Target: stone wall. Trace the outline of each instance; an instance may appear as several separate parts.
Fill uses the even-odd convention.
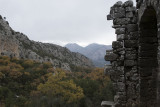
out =
[[[113,28],[115,28],[115,32],[117,37],[117,41],[114,41],[112,44],[113,51],[107,51],[107,53],[105,57],[105,60],[110,61],[113,69],[110,71],[110,75],[116,89],[115,101],[117,106],[117,107],[124,106],[124,107],[127,106],[131,107],[134,103],[134,105],[138,102],[139,86],[139,76],[137,68],[137,54],[138,56],[137,50],[138,46],[137,42],[138,36],[137,14],[136,7],[133,6],[133,2],[132,1],[128,1],[124,3],[123,3],[119,1],[112,7],[111,8],[110,14],[107,17],[108,20],[113,20]]]
[[[159,44],[160,38],[160,4],[159,0],[136,0],[137,4],[135,8],[132,1],[126,1],[124,4],[120,1],[114,4],[111,8],[110,14],[107,17],[108,20],[113,20],[113,27],[117,36],[117,40],[112,42],[112,48],[114,49],[106,52],[105,60],[111,62],[111,65],[106,67],[105,71],[110,75],[112,82],[113,80],[113,85],[116,91],[116,96],[115,94],[114,101],[117,107],[156,107],[160,106],[160,99],[159,95],[160,91],[160,78],[159,80],[160,75],[159,71],[160,59],[160,42]]]

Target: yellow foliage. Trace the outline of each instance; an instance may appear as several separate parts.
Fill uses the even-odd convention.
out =
[[[28,72],[24,72],[24,75],[30,76],[30,73]]]
[[[74,80],[65,80],[66,76],[65,72],[63,72],[59,69],[58,68],[57,73],[53,74],[51,72],[49,78],[48,76],[48,81],[44,84],[40,84],[38,87],[38,91],[39,91],[44,94],[47,95],[51,95],[53,96],[62,98],[62,100],[66,101],[68,103],[75,102],[79,100],[84,97],[83,91],[81,87],[77,86],[76,85],[73,81]]]
[[[42,64],[40,65],[33,70],[37,72],[38,72],[42,70],[43,70],[43,65]]]
[[[18,78],[23,75],[22,74],[20,71],[19,71],[15,69],[12,69],[12,70],[9,74],[10,77],[14,79]]]
[[[32,91],[30,94],[30,96],[32,96],[36,97],[40,95],[41,93],[38,91]]]
[[[37,80],[36,78],[32,84],[32,86],[36,86],[40,84],[41,82],[39,78],[37,78]]]
[[[14,62],[19,61],[16,57],[14,57],[10,60]]]
[[[10,72],[10,67],[8,66],[0,66],[0,72],[1,72],[5,74]]]
[[[50,73],[55,71],[54,68],[49,68],[48,67],[47,72]]]
[[[8,60],[11,59],[7,56],[2,56],[1,60],[2,59],[4,60]]]
[[[45,81],[46,80],[44,76],[42,76],[40,77],[41,81]]]
[[[6,65],[10,62],[9,61],[8,59],[4,60],[5,59],[0,59],[0,65]]]
[[[19,64],[14,63],[11,63],[7,65],[11,68],[9,69],[17,69],[18,71],[22,71],[24,68]]]
[[[44,68],[50,68],[54,66],[49,62],[44,62],[43,64]]]
[[[1,71],[0,73],[0,78],[1,80],[4,76],[4,75]]]
[[[104,75],[104,69],[102,68],[95,68],[92,72],[87,74],[84,78],[90,78],[91,80],[95,80],[101,82],[102,86],[106,86],[108,83],[109,81],[110,83],[110,79],[109,76]]]
[[[14,78],[18,78],[23,74],[21,72],[24,68],[19,64],[14,63],[10,62],[10,60],[6,57],[4,57],[2,58],[6,60],[3,60],[3,63],[5,63],[5,65],[1,65],[0,68],[0,72],[4,74],[9,74],[10,77],[16,79]],[[2,59],[0,59],[1,61],[2,63]]]
[[[23,62],[23,66],[24,65],[28,67],[32,67],[34,65],[34,61],[32,60],[27,60]]]

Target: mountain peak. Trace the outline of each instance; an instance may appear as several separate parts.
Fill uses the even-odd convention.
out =
[[[106,61],[104,59],[105,54],[107,49],[108,49],[108,50],[112,48],[111,45],[105,45],[94,43],[87,45],[89,46],[83,47],[82,47],[78,45],[76,43],[71,45],[69,44],[68,44],[64,47],[67,47],[70,51],[74,52],[78,52],[86,56],[92,60],[95,66],[99,67],[103,67],[106,63]]]
[[[65,48],[60,46],[49,43],[43,43],[30,40],[27,36],[22,33],[18,32],[15,32],[9,25],[9,23],[0,17],[0,47],[1,45],[0,51],[0,55],[3,55],[11,57],[15,57],[23,59],[29,59],[40,62],[51,62],[53,66],[53,67],[62,68],[62,69],[70,71],[72,66],[89,67],[93,67],[93,65],[91,61],[85,56],[81,54],[72,52]],[[75,43],[74,45],[76,45]]]
[[[82,47],[76,43],[69,43],[65,45],[65,47],[70,46],[75,47],[73,46],[77,46]]]

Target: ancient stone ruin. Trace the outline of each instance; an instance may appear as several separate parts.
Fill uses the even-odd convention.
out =
[[[120,1],[113,6],[112,5],[110,13],[107,17],[108,20],[113,20],[113,28],[115,28],[115,32],[117,35],[117,40],[112,43],[113,50],[106,52],[105,60],[111,62],[111,66],[106,66],[105,72],[109,74],[113,83],[114,89],[115,87],[116,94],[114,98],[114,103],[115,107],[160,107],[160,72],[159,68],[160,64],[160,0],[136,0],[136,7],[133,6],[133,1],[128,1],[124,3]]]

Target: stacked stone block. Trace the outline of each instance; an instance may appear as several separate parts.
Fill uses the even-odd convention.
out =
[[[139,102],[139,75],[137,66],[138,48],[138,33],[137,16],[137,12],[136,7],[133,6],[133,2],[132,1],[128,1],[124,3],[120,1],[115,4],[111,8],[110,14],[107,17],[108,20],[113,20],[113,28],[115,28],[115,32],[118,40],[113,42],[112,45],[113,50],[109,51],[106,52],[105,60],[111,62],[111,68],[110,70],[106,69],[110,75],[111,78],[113,82],[113,84],[117,93],[116,94],[114,100],[116,104],[116,107],[130,107],[134,106],[137,107]]]
[[[106,67],[106,71],[110,76],[116,91],[115,99],[114,100],[117,107],[160,107],[160,0],[136,0],[137,4],[135,9],[132,1],[128,1],[124,3],[118,1],[113,7],[112,5],[110,13],[107,17],[108,20],[113,20],[113,27],[116,31],[117,40],[112,43],[113,50],[107,51],[105,58],[107,61],[111,61],[111,65]]]

